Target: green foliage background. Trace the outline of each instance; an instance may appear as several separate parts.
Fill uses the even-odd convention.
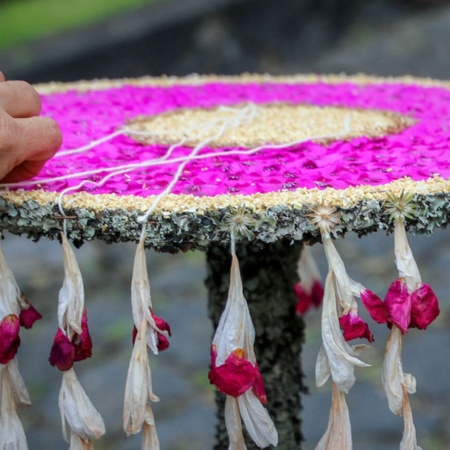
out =
[[[0,50],[19,44],[29,43],[35,40],[87,25],[114,15],[129,11],[140,6],[154,2],[159,0],[5,0],[0,0]]]

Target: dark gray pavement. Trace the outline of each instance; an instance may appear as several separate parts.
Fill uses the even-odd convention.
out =
[[[202,281],[205,276],[204,256],[199,253],[168,255],[149,252],[148,266],[155,310],[171,324],[173,332],[170,349],[151,359],[155,391],[162,399],[154,408],[162,449],[169,450],[207,449],[212,447],[215,421],[214,416],[213,391],[208,382],[209,347],[212,331],[206,312],[206,294]],[[130,284],[134,245],[122,244],[113,246],[92,242],[75,251],[85,280],[86,300],[94,343],[94,356],[90,359],[75,365],[82,383],[106,421],[108,434],[96,444],[95,449],[123,450],[140,448],[139,438],[126,438],[121,429],[123,391],[131,348]],[[33,243],[23,238],[7,235],[3,245],[4,252],[22,288],[45,316],[32,330],[22,332],[23,342],[19,354],[20,365],[33,399],[33,406],[22,415],[32,449],[65,448],[61,435],[57,400],[61,374],[47,363],[47,359],[56,325],[57,293],[62,282],[61,251],[59,243],[44,241]],[[410,330],[404,341],[404,368],[417,378],[418,392],[411,399],[420,445],[427,450],[450,449],[450,390],[448,386],[450,335],[449,281],[446,269],[450,253],[450,241],[447,230],[438,230],[432,237],[411,236],[410,241],[425,281],[431,284],[440,298],[442,315],[427,331]],[[357,382],[348,397],[356,450],[397,450],[402,431],[402,420],[389,412],[380,382],[380,371],[387,331],[384,326],[373,324],[372,329],[377,340],[364,356],[374,366],[357,371]],[[382,295],[396,274],[393,259],[393,237],[379,234],[360,239],[350,236],[336,243],[350,275]],[[319,389],[314,388],[314,363],[320,343],[319,312],[307,315],[307,341],[302,359],[310,394],[303,397],[304,449],[312,450],[326,427],[330,402],[329,386]],[[320,246],[314,246],[314,251],[324,274],[324,257]]]

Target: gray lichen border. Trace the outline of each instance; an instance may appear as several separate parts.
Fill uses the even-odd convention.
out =
[[[308,217],[315,204],[305,204],[299,207],[281,204],[270,207],[264,210],[256,210],[246,203],[240,206],[230,206],[202,211],[160,211],[153,214],[149,219],[146,231],[146,245],[159,251],[172,253],[194,250],[206,251],[211,243],[229,244],[230,231],[237,217],[241,226],[236,228],[237,239],[251,241],[258,245],[275,242],[279,240],[300,241],[312,244],[320,240],[319,233]],[[41,204],[31,198],[19,204],[13,202],[5,196],[0,196],[0,229],[19,235],[24,234],[35,242],[42,237],[59,240],[65,219],[68,236],[76,246],[81,246],[84,242],[99,239],[108,243],[138,241],[143,227],[137,220],[142,211],[134,210],[107,208],[100,210],[79,207],[65,208],[65,216],[61,215],[57,202]],[[385,199],[362,199],[349,207],[336,207],[341,219],[339,224],[333,230],[334,237],[341,237],[350,232],[356,233],[361,236],[377,231],[392,232],[392,224],[386,211]],[[416,234],[431,234],[437,228],[445,227],[449,223],[450,201],[450,192],[440,192],[431,194],[414,194],[412,201],[415,207],[415,216],[406,223],[408,230]]]

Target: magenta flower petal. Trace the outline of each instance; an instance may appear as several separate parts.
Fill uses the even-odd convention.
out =
[[[161,331],[165,331],[167,332],[170,337],[171,335],[171,330],[169,324],[161,318],[155,315],[152,310],[150,310],[152,317],[154,320],[156,325]],[[157,347],[159,351],[163,351],[167,349],[170,345],[169,341],[166,336],[160,333],[157,333],[158,343],[157,342]]]
[[[212,367],[208,375],[211,384],[215,384],[218,389],[223,393],[236,398],[244,393],[255,384],[256,376],[260,376],[259,372],[245,357],[243,349],[237,349],[232,352],[221,366],[216,367],[215,363],[216,357],[215,350],[211,351]],[[260,389],[260,385],[258,382],[257,389]]]
[[[27,309],[22,309],[20,313],[19,318],[20,325],[27,329],[30,329],[36,321],[42,319],[42,315],[30,304],[27,302],[29,306]]]
[[[414,327],[422,330],[427,328],[428,325],[435,320],[435,318],[439,315],[440,311],[437,298],[431,287],[427,284],[421,284],[411,295],[411,320],[410,327]]]
[[[312,304],[317,308],[321,306],[323,302],[324,290],[323,286],[321,282],[317,280],[315,280],[313,284],[311,292],[311,296]]]
[[[386,323],[388,320],[388,312],[386,306],[382,300],[374,293],[367,289],[361,292],[361,299],[363,303],[370,315],[373,320],[379,323]]]
[[[339,318],[339,320],[343,333],[345,340],[347,341],[358,338],[366,338],[370,343],[374,341],[373,335],[369,328],[368,324],[360,318],[356,312],[351,311],[343,316]]]
[[[389,322],[396,326],[405,334],[409,326],[411,318],[411,297],[408,291],[405,279],[403,278],[399,278],[392,283],[385,297],[385,303],[389,316]]]
[[[79,361],[83,360],[92,356],[92,342],[88,327],[87,314],[85,309],[83,312],[81,325],[82,331],[81,335],[77,335],[72,339],[72,343],[74,348],[74,361]]]
[[[4,317],[0,325],[0,364],[6,364],[13,359],[17,352],[20,345],[20,339],[19,334],[20,326],[19,319],[14,313]]]
[[[169,324],[161,318],[157,316],[151,311],[152,318],[154,319],[156,325],[159,329],[163,331],[167,331],[168,335],[171,336],[171,330]]]
[[[75,356],[75,350],[73,345],[69,339],[63,331],[59,328],[55,335],[53,345],[50,352],[49,362],[52,366],[56,366],[59,370],[64,371],[71,369],[73,365]]]
[[[296,308],[296,313],[301,316],[305,314],[310,308],[312,304],[312,298],[304,289],[300,282],[294,285],[294,291],[297,298]]]
[[[167,337],[159,333],[157,333],[158,343],[157,342],[157,347],[159,351],[163,351],[167,349],[170,345],[169,341]]]
[[[252,388],[255,395],[260,399],[261,403],[266,404],[267,402],[267,398],[266,394],[263,380],[260,372],[257,366],[256,369],[256,374],[255,381]]]

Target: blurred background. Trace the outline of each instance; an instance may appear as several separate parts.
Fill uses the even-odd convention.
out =
[[[183,75],[193,73],[237,74],[244,72],[265,72],[275,74],[306,72],[393,75],[407,74],[450,80],[450,5],[448,1],[415,0],[213,0],[0,0],[0,68],[8,77],[40,82],[153,75]],[[169,255],[149,252],[148,266],[155,310],[172,325],[171,349],[151,359],[155,391],[162,399],[154,408],[162,450],[212,449],[215,425],[213,391],[207,380],[212,329],[207,317],[204,255],[200,253]],[[122,399],[131,346],[130,282],[135,246],[130,244],[107,245],[92,241],[76,251],[85,282],[86,300],[94,343],[94,357],[75,366],[81,382],[106,420],[107,435],[95,445],[96,449],[124,450],[140,448],[140,436],[127,438],[121,430]],[[43,240],[36,243],[6,233],[2,247],[23,291],[45,316],[31,331],[23,331],[19,362],[34,404],[21,414],[27,432],[30,449],[67,448],[61,436],[57,398],[62,375],[46,362],[56,327],[57,294],[63,279],[60,244]],[[425,282],[431,283],[441,301],[441,317],[425,332],[411,329],[404,341],[404,369],[417,377],[418,392],[411,399],[420,446],[426,450],[450,449],[450,390],[448,385],[450,336],[449,286],[447,272],[450,261],[450,245],[447,230],[439,230],[432,236],[411,236],[410,240]],[[397,450],[402,434],[402,420],[389,412],[380,382],[380,369],[387,332],[384,326],[373,326],[376,342],[366,357],[374,367],[358,371],[358,381],[348,397],[356,450]],[[351,276],[382,296],[396,275],[393,257],[393,238],[380,233],[360,239],[350,235],[336,243]],[[303,397],[304,449],[312,450],[326,428],[330,403],[329,386],[317,390],[314,386],[314,363],[320,343],[319,314],[313,311],[307,315],[307,338],[302,359],[310,394]],[[313,248],[324,275],[324,259],[320,245]]]

